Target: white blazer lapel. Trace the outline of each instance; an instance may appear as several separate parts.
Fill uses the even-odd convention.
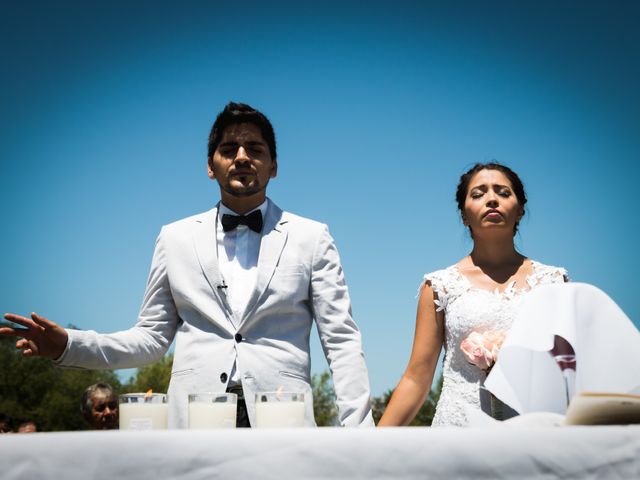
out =
[[[223,309],[228,315],[231,310],[226,297],[226,293],[221,291],[219,287],[224,283],[220,273],[217,255],[217,248],[216,225],[218,208],[216,207],[206,214],[205,218],[196,220],[200,225],[195,229],[194,236],[194,244],[199,263],[210,286]]]
[[[269,200],[268,208],[264,224],[257,267],[257,276],[255,286],[241,320],[242,323],[253,314],[259,303],[259,300],[266,290],[274,273],[287,239],[287,230],[282,226],[287,222],[282,220],[282,210]]]

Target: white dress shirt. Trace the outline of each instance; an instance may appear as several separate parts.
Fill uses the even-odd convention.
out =
[[[247,307],[248,301],[255,286],[257,275],[257,268],[262,234],[253,231],[245,225],[238,225],[235,229],[225,233],[221,221],[223,214],[234,215],[240,215],[220,202],[216,228],[217,251],[219,267],[224,283],[227,287],[226,293],[233,313],[232,323],[237,329],[239,320]],[[235,362],[231,374],[230,385],[240,384]],[[268,200],[265,200],[261,205],[244,215],[260,209],[264,219],[266,213]]]

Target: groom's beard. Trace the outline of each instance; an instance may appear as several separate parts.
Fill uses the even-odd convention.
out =
[[[248,197],[253,196],[266,190],[266,188],[269,182],[268,181],[263,185],[260,184],[258,179],[256,177],[253,182],[241,188],[234,188],[228,183],[221,186],[222,190],[223,190],[230,195],[237,198],[244,198]]]

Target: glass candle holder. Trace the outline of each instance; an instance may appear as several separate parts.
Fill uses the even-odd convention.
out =
[[[233,393],[195,393],[188,396],[189,408],[188,412],[189,416],[188,424],[190,429],[227,428],[236,428],[237,400],[237,395]]]
[[[119,396],[119,424],[121,430],[150,430],[167,429],[168,406],[166,394],[158,393],[147,394],[145,393],[128,393]]]
[[[256,394],[255,409],[256,407],[256,428],[277,428],[300,427],[304,426],[305,408],[304,394],[297,392],[261,392]]]

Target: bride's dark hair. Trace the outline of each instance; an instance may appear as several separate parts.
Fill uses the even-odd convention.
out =
[[[510,181],[515,195],[522,210],[524,216],[525,210],[525,206],[527,199],[523,183],[517,174],[508,167],[496,162],[491,162],[487,163],[478,163],[461,176],[456,191],[456,200],[458,208],[462,216],[464,216],[465,199],[468,193],[468,189],[470,181],[476,173],[484,169],[491,170],[497,170],[504,174]],[[519,219],[514,226],[514,235],[518,230]]]

